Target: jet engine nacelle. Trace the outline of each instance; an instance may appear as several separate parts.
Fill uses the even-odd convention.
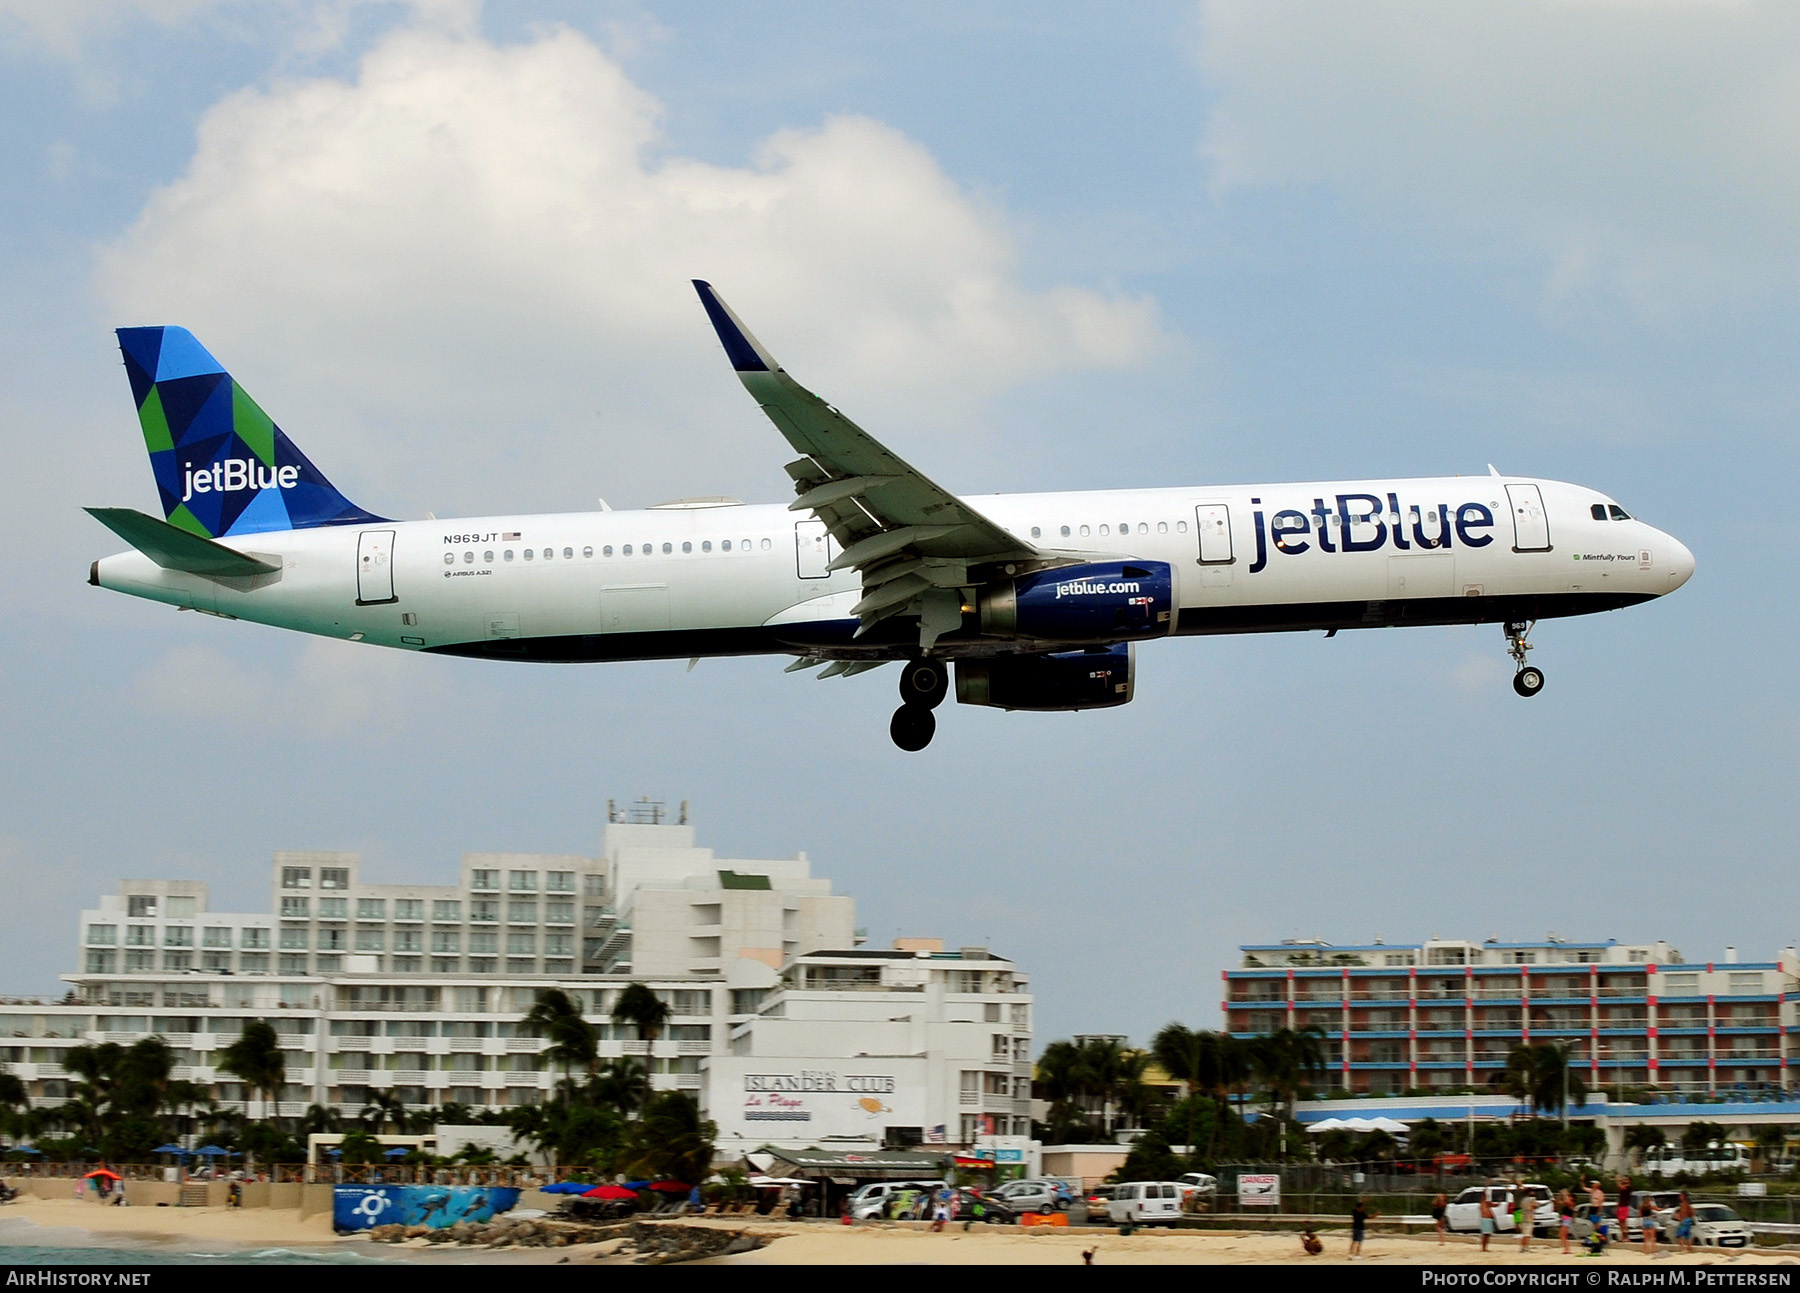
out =
[[[980,630],[984,635],[1062,643],[1109,643],[1168,635],[1173,625],[1173,573],[1166,562],[1095,562],[1041,571],[987,587],[978,594]]]
[[[1124,705],[1132,699],[1135,679],[1135,647],[1130,642],[1109,647],[1057,653],[957,660],[956,665],[956,697],[959,703],[996,707],[1008,710],[1069,711]]]

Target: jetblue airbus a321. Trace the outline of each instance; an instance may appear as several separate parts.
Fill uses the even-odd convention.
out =
[[[706,283],[694,284],[739,379],[798,456],[786,466],[797,496],[790,504],[750,505],[719,497],[681,499],[644,510],[414,521],[388,521],[349,502],[189,332],[177,327],[121,328],[118,335],[166,520],[127,509],[89,509],[134,550],[93,563],[91,584],[197,611],[406,650],[521,661],[580,662],[773,654],[830,678],[901,662],[893,741],[907,751],[928,745],[954,664],[957,701],[1006,709],[1072,710],[1123,705],[1133,697],[1136,645],[1164,636],[1500,622],[1521,696],[1536,695],[1545,678],[1526,658],[1535,621],[1628,607],[1678,589],[1695,569],[1689,549],[1586,486],[1504,475],[1002,495],[967,500],[936,484],[789,376]]]

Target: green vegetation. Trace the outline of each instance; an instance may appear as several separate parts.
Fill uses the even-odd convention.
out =
[[[630,1058],[599,1060],[599,1033],[568,994],[555,988],[540,991],[521,1021],[528,1032],[546,1039],[543,1057],[560,1075],[547,1102],[499,1111],[450,1102],[436,1107],[408,1106],[394,1090],[372,1088],[354,1119],[315,1103],[296,1118],[278,1113],[288,1071],[275,1029],[265,1019],[248,1020],[238,1038],[219,1052],[215,1068],[243,1082],[247,1112],[218,1105],[213,1089],[172,1078],[175,1054],[161,1037],[149,1036],[127,1047],[112,1043],[72,1047],[63,1061],[72,1078],[68,1099],[59,1106],[32,1109],[24,1082],[0,1069],[0,1134],[31,1142],[49,1161],[153,1162],[155,1147],[166,1143],[213,1144],[256,1165],[304,1162],[307,1135],[343,1133],[341,1160],[345,1164],[378,1163],[387,1157],[380,1135],[425,1135],[436,1125],[504,1124],[559,1164],[582,1166],[602,1176],[617,1171],[696,1183],[709,1173],[716,1130],[685,1091],[654,1092],[646,1065]],[[640,982],[622,990],[612,1019],[633,1027],[640,1038],[653,1042],[666,1027],[671,1008]],[[493,1163],[492,1149],[469,1147],[456,1157],[467,1164]],[[427,1157],[414,1151],[405,1161],[425,1163]]]

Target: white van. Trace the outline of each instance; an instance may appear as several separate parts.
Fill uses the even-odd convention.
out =
[[[1446,1227],[1454,1233],[1480,1233],[1480,1205],[1484,1190],[1493,1204],[1497,1232],[1517,1234],[1513,1217],[1515,1202],[1513,1187],[1502,1184],[1492,1184],[1485,1187],[1476,1186],[1465,1189],[1449,1202],[1446,1211]],[[1554,1234],[1560,1230],[1560,1220],[1554,1208],[1552,1192],[1543,1184],[1527,1183],[1522,1188],[1532,1203],[1533,1233],[1540,1235]]]
[[[1702,1175],[1720,1172],[1749,1172],[1751,1165],[1750,1156],[1743,1146],[1728,1142],[1722,1145],[1714,1141],[1704,1149],[1686,1152],[1679,1144],[1656,1146],[1643,1153],[1643,1170],[1651,1176],[1672,1175],[1682,1172],[1692,1175]]]
[[[1178,1182],[1134,1182],[1117,1185],[1107,1205],[1108,1220],[1115,1224],[1149,1225],[1162,1224],[1175,1227],[1179,1219],[1184,1186]]]

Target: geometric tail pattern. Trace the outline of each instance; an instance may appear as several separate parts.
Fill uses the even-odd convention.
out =
[[[359,524],[384,520],[352,504],[317,469],[186,329],[171,326],[118,329],[117,334],[166,518],[172,524],[207,538],[329,525]]]

